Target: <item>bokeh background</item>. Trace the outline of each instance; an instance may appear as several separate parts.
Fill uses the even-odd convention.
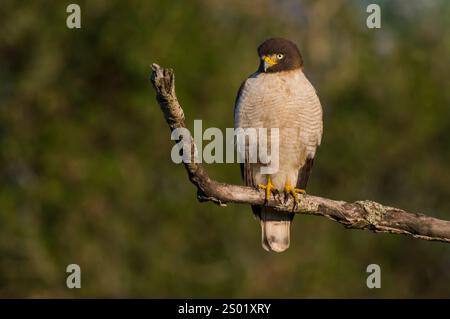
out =
[[[202,119],[204,127],[233,127],[233,100],[242,81],[258,67],[256,48],[266,37],[283,36],[297,42],[304,57],[306,74],[317,89],[324,108],[324,135],[308,190],[312,194],[349,201],[368,199],[450,220],[450,1],[302,1],[287,0],[229,1],[220,0],[170,1],[78,1],[82,11],[82,28],[70,30],[66,26],[68,1],[0,1],[0,297],[273,297],[277,298],[346,297],[450,297],[450,245],[416,240],[402,236],[347,229],[322,217],[297,216],[293,224],[290,250],[282,254],[269,254],[260,247],[260,228],[247,205],[232,205],[222,209],[210,203],[197,203],[195,188],[188,181],[183,167],[170,160],[172,142],[148,79],[152,61],[176,70],[178,96],[186,114],[190,129],[194,119]],[[212,177],[225,182],[242,184],[238,164],[214,164],[207,167]],[[372,2],[382,5],[382,29],[366,28],[366,6]],[[66,289],[67,264],[78,263],[82,271],[82,289]],[[366,267],[375,262],[382,268],[382,289],[366,288]]]

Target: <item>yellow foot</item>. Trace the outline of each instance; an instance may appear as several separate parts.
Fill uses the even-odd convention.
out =
[[[298,194],[304,194],[306,190],[297,188],[291,186],[290,178],[288,177],[286,181],[284,190],[286,194],[288,194],[292,195],[294,199],[296,204],[300,203],[299,202]]]
[[[268,177],[266,185],[260,184],[259,183],[258,187],[265,190],[265,191],[266,196],[265,199],[267,203],[270,198],[270,194],[276,191],[276,189],[272,183],[270,177]]]

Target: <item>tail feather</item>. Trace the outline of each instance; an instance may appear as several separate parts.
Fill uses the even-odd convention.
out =
[[[262,239],[262,246],[266,251],[282,252],[289,248],[290,242],[290,225],[294,214],[281,213],[274,210],[266,207],[262,207],[259,216],[261,221]]]

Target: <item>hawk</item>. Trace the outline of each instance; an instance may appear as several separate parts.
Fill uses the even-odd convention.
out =
[[[319,99],[314,88],[303,72],[303,60],[299,50],[293,42],[282,38],[271,38],[262,43],[257,49],[260,61],[258,70],[247,78],[242,84],[238,92],[235,104],[234,117],[234,123],[235,129],[266,128],[268,132],[277,127],[279,133],[278,158],[278,170],[272,174],[263,174],[261,169],[265,164],[260,161],[249,161],[248,152],[252,145],[250,139],[246,141],[246,155],[244,161],[241,165],[241,172],[246,185],[265,189],[266,200],[270,198],[271,194],[283,191],[294,198],[298,204],[298,194],[304,192],[309,178],[317,148],[320,144],[323,130],[322,109]],[[266,206],[252,205],[253,213],[260,219],[262,234],[262,247],[268,251],[281,252],[286,250],[290,243],[290,224],[294,217],[293,213],[278,212]],[[262,139],[256,138],[256,147],[261,147]],[[269,136],[263,143],[271,143]],[[271,145],[266,145],[269,150]]]

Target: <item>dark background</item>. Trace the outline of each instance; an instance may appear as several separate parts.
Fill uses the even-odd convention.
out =
[[[195,189],[188,181],[183,167],[170,160],[172,142],[148,79],[152,62],[176,69],[177,93],[187,117],[187,125],[192,129],[193,119],[202,119],[204,127],[232,128],[234,99],[240,83],[258,67],[256,48],[266,37],[283,36],[297,42],[305,60],[305,72],[317,90],[324,108],[324,134],[308,189],[311,194],[349,201],[368,199],[450,220],[450,78],[450,1],[376,1],[382,7],[382,29],[366,28],[366,6],[372,1],[205,1],[78,1],[82,11],[82,29],[66,28],[66,1],[0,1],[0,297],[350,297],[450,297],[450,245],[416,240],[402,236],[347,229],[322,217],[297,216],[293,224],[290,249],[283,254],[269,254],[260,247],[260,228],[247,205],[234,205],[222,209],[210,203],[198,204]],[[238,164],[216,164],[207,166],[212,177],[224,182],[241,183]],[[70,290],[65,286],[67,264],[78,263],[82,270],[82,288]],[[366,288],[366,267],[375,262],[382,268],[382,289]]]

